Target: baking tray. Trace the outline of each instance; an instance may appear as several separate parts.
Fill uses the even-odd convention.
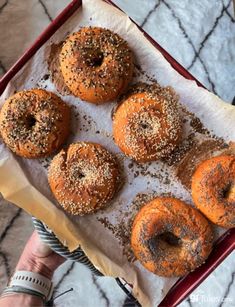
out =
[[[178,305],[181,302],[216,268],[235,248],[235,228],[229,230],[216,241],[214,245],[213,250],[205,263],[193,272],[178,280],[172,288],[168,292],[166,296],[158,306],[161,307],[170,307]],[[8,71],[0,81],[0,95],[2,94],[8,84],[15,75],[53,34],[68,20],[70,16],[82,6],[82,0],[73,0],[50,24],[46,29],[36,40],[30,48],[26,50],[24,54],[19,59]],[[181,75],[190,80],[194,80],[198,85],[204,87],[201,83],[186,70],[165,50],[151,37],[142,29],[138,27],[155,48],[159,50],[174,69],[178,71]],[[106,0],[106,2],[118,8],[112,1]]]

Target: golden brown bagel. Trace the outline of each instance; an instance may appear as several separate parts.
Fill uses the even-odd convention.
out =
[[[158,275],[167,277],[182,276],[193,270],[202,264],[207,258],[211,250],[213,237],[211,228],[207,220],[197,210],[177,199],[165,197],[159,197],[146,204],[138,213],[135,218],[132,229],[131,240],[132,248],[136,257],[146,269]]]
[[[147,85],[135,88],[134,93],[132,93],[124,99],[114,114],[113,123],[113,133],[115,142],[124,153],[128,156],[139,162],[144,162],[156,160],[167,156],[178,144],[180,140],[182,132],[180,116],[176,104],[175,96],[169,91],[160,88],[156,83],[152,85]]]
[[[120,178],[119,173],[118,166],[113,155],[100,145],[93,143],[79,142],[70,145],[67,150],[63,150],[54,157],[49,168],[48,178],[51,189],[56,198],[65,211],[74,215],[82,215],[95,212],[99,209],[104,207],[107,203],[112,198],[118,187]]]
[[[235,227],[235,156],[223,155],[221,156],[217,156],[202,162],[197,168],[192,178],[192,196],[195,204],[200,211],[210,220],[217,225],[227,228]]]
[[[69,133],[70,129],[70,109],[59,97],[52,93],[41,89],[33,89],[19,92],[7,99],[2,108],[0,114],[0,129],[3,140],[10,149],[18,155],[28,158],[36,158],[48,156],[58,149],[63,144]]]
[[[99,104],[116,99],[126,88],[132,77],[133,73],[133,56],[131,51],[126,42],[117,34],[107,29],[96,27],[84,27],[78,32],[74,33],[68,37],[63,46],[60,55],[60,66],[63,77],[66,84],[73,94],[88,102]]]

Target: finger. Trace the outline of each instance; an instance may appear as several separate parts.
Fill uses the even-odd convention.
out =
[[[30,239],[30,244],[32,241],[31,249],[32,247],[32,252],[36,257],[43,258],[48,257],[52,252],[52,251],[48,245],[41,241],[41,240],[37,232],[35,231],[34,231]]]

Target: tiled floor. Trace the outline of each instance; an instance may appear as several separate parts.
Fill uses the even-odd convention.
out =
[[[114,2],[118,5],[152,36],[175,58],[203,83],[207,87],[226,101],[231,103],[235,95],[234,87],[235,81],[235,23],[232,0],[218,0],[214,1],[206,0],[197,1],[189,0],[115,0]],[[0,75],[6,71],[32,42],[35,38],[70,0],[0,0]],[[101,306],[121,306],[125,300],[125,296],[112,278],[94,278],[86,268],[81,265],[67,262],[55,273],[54,280],[57,289],[55,295],[73,287],[73,291],[55,300],[57,306]],[[8,204],[1,202],[0,209],[0,286],[2,287],[11,273],[21,250],[32,229],[30,218],[21,211]],[[235,254],[233,253],[181,306],[235,306],[235,284],[234,280]]]

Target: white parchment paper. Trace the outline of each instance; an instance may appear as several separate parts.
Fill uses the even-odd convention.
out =
[[[161,278],[147,271],[137,262],[129,263],[123,251],[123,246],[114,232],[103,225],[99,220],[106,218],[111,225],[118,227],[126,222],[125,216],[130,216],[132,211],[132,203],[138,193],[155,193],[160,194],[169,192],[191,204],[192,203],[190,194],[173,174],[168,166],[161,162],[150,163],[146,166],[144,174],[138,171],[138,167],[130,168],[131,161],[122,154],[112,139],[112,123],[111,114],[116,102],[98,106],[83,102],[72,96],[65,96],[61,98],[73,107],[73,135],[69,138],[68,143],[82,140],[100,143],[119,157],[125,174],[125,184],[119,193],[106,210],[92,215],[73,219],[79,234],[79,242],[93,263],[103,272],[108,275],[122,277],[134,286],[134,293],[143,306],[156,306],[163,298],[176,279]],[[227,141],[235,141],[235,107],[225,103],[216,96],[204,89],[197,86],[195,82],[187,80],[175,71],[159,52],[155,49],[125,14],[106,3],[100,0],[83,0],[83,5],[53,36],[35,55],[12,80],[1,97],[1,103],[16,91],[38,87],[42,87],[59,94],[51,81],[42,79],[44,75],[48,73],[47,61],[50,51],[51,43],[56,44],[65,39],[68,33],[78,30],[82,26],[98,26],[108,28],[116,32],[127,41],[134,52],[136,62],[148,75],[152,76],[163,86],[171,85],[179,95],[181,103],[190,111],[200,118],[205,127],[212,131],[215,135],[223,138]],[[21,165],[28,180],[50,201],[56,203],[49,189],[47,181],[47,171],[46,167],[50,159],[28,160],[13,156],[14,162]],[[13,157],[7,148],[1,145],[1,149],[5,159],[0,161],[3,165],[7,157]],[[167,172],[170,177],[170,184],[164,181],[164,176]],[[151,176],[147,174],[160,174],[161,176]],[[135,78],[142,81],[144,76]]]

